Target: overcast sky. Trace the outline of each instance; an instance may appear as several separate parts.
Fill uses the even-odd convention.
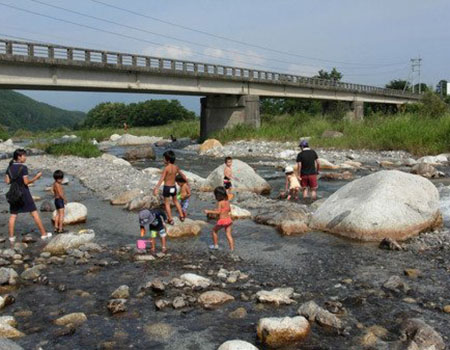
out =
[[[289,0],[190,0],[121,0],[0,0],[0,36],[8,35],[23,38],[75,46],[209,62],[215,62],[311,76],[319,70],[335,67],[344,74],[344,81],[382,86],[392,79],[408,79],[411,70],[410,58],[422,57],[422,81],[433,86],[441,79],[450,79],[450,0],[323,0],[319,1]],[[66,109],[87,111],[99,102],[108,101],[132,102],[154,98],[179,98],[186,107],[199,112],[199,97],[161,96],[142,94],[26,91],[26,94],[34,98]],[[5,4],[78,24],[98,28],[96,30],[7,7],[1,5]],[[45,3],[135,28],[133,29],[44,5]],[[101,2],[134,12],[134,14],[96,2]],[[226,37],[229,41],[215,36]],[[106,33],[101,30],[120,34]]]

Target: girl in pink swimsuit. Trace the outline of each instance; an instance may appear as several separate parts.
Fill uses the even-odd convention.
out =
[[[212,232],[213,244],[209,248],[213,250],[219,249],[218,242],[218,231],[223,228],[226,232],[226,235],[231,251],[234,251],[234,241],[232,235],[232,228],[231,209],[230,204],[228,200],[228,195],[226,190],[223,186],[215,187],[214,193],[215,197],[218,202],[218,206],[216,210],[205,210],[205,214],[219,215],[219,219],[214,227]]]

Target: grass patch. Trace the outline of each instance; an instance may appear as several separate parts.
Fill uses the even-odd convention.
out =
[[[84,141],[77,142],[71,142],[60,144],[54,144],[36,143],[31,146],[33,147],[42,149],[47,153],[58,156],[65,155],[70,155],[87,158],[98,157],[102,154],[98,148],[90,142]]]
[[[234,140],[248,140],[253,139],[281,141],[297,141],[302,137],[310,136],[312,147],[319,147],[347,149],[396,150],[404,150],[416,155],[436,154],[450,151],[450,114],[445,114],[438,118],[431,118],[409,113],[410,114],[384,115],[373,115],[360,122],[352,122],[344,120],[334,120],[326,116],[310,116],[302,114],[291,116],[280,116],[263,118],[261,129],[256,129],[245,126],[239,126],[232,129],[223,130],[213,136],[224,143]],[[322,133],[326,130],[336,130],[344,133],[344,137],[333,139],[321,138]]]

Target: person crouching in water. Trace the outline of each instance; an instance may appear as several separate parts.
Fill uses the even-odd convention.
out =
[[[54,233],[63,233],[64,231],[63,227],[64,221],[65,205],[67,202],[62,185],[62,182],[64,178],[64,174],[62,170],[57,170],[53,173],[53,177],[55,181],[52,187],[52,189],[54,196],[54,201],[57,213],[54,222],[55,228]]]
[[[189,206],[189,200],[191,196],[191,191],[189,185],[183,177],[179,174],[178,173],[175,180],[177,184],[180,188],[180,192],[177,196],[177,198],[180,203],[183,213],[185,219],[187,216],[187,210]]]
[[[181,206],[177,198],[177,190],[175,184],[176,180],[176,176],[179,175],[187,182],[188,182],[186,177],[181,171],[178,166],[174,164],[176,159],[175,154],[172,150],[170,150],[163,153],[165,167],[162,174],[160,179],[157,184],[153,192],[156,197],[159,191],[159,188],[163,182],[164,184],[163,190],[164,204],[168,219],[168,223],[171,225],[174,225],[174,221],[172,215],[170,203],[171,197],[174,204],[178,211],[181,222],[185,219]]]
[[[286,182],[286,186],[287,200],[290,200],[293,196],[295,200],[298,200],[298,195],[300,188],[300,184],[299,182],[296,174],[294,174],[294,170],[292,167],[288,166],[285,168]]]
[[[217,210],[205,210],[205,214],[209,214],[218,215],[219,219],[214,227],[212,232],[213,244],[209,248],[213,250],[219,250],[218,241],[218,231],[222,229],[222,228],[226,230],[226,235],[229,245],[231,251],[234,251],[234,241],[232,235],[232,230],[231,207],[228,198],[228,194],[226,190],[223,186],[219,186],[215,188],[214,193],[216,199],[218,203]]]
[[[139,212],[140,236],[144,237],[146,232],[145,228],[148,224],[150,233],[151,241],[151,252],[153,255],[156,251],[156,237],[159,235],[161,239],[162,248],[162,252],[165,253],[167,252],[166,241],[166,231],[165,220],[167,220],[167,217],[165,213],[159,209],[154,209],[150,210],[148,209],[144,209]]]

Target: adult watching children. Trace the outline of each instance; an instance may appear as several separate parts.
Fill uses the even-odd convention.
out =
[[[39,229],[42,240],[52,236],[51,232],[46,232],[39,215],[35,204],[29,189],[28,185],[35,182],[42,176],[41,172],[37,173],[32,179],[28,179],[28,169],[25,164],[27,156],[25,149],[18,149],[14,151],[13,157],[6,171],[5,178],[5,182],[10,185],[10,189],[7,194],[7,199],[10,205],[10,216],[8,228],[10,242],[15,243],[15,236],[14,232],[16,219],[19,213],[30,213]]]
[[[301,180],[301,185],[304,199],[308,198],[308,189],[312,190],[311,191],[311,196],[312,200],[317,200],[317,194],[318,184],[317,177],[319,170],[319,166],[318,157],[315,151],[309,148],[308,142],[306,140],[302,140],[299,145],[301,151],[297,157],[298,171],[298,175]]]

